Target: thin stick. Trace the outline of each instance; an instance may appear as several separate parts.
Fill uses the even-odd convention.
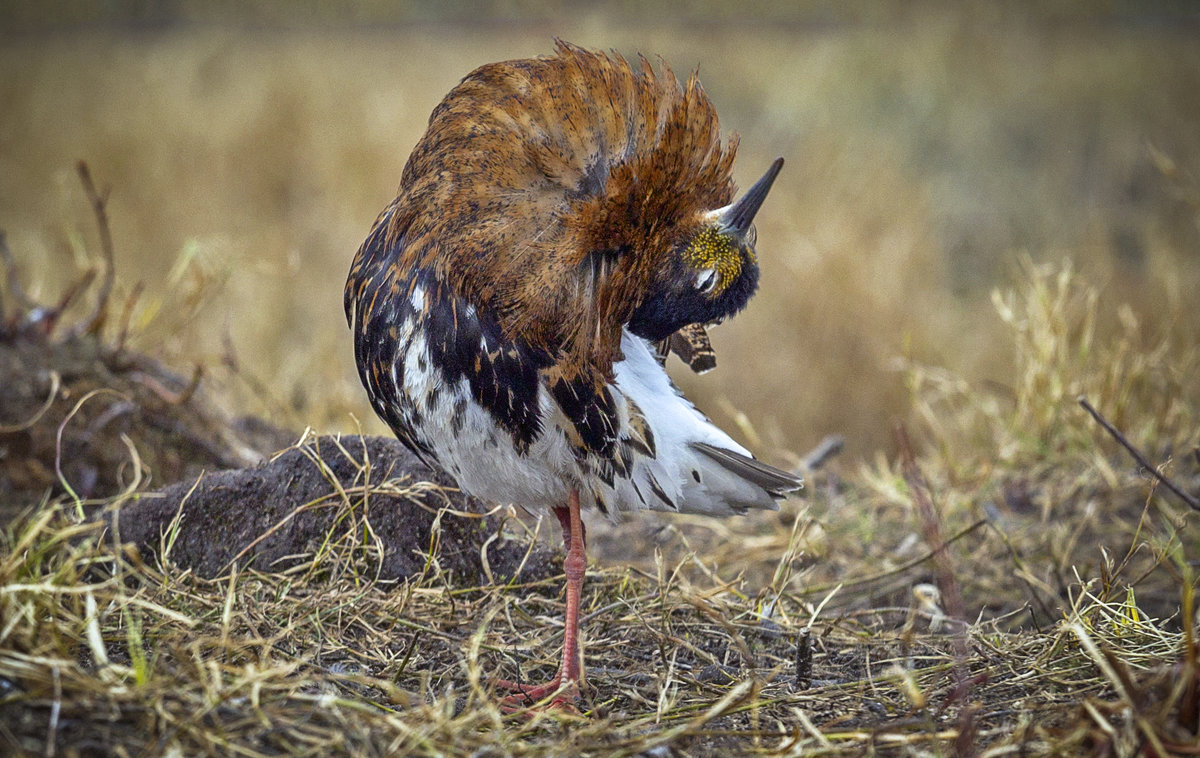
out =
[[[8,293],[16,302],[16,309],[11,320],[5,325],[3,303],[0,299],[0,334],[12,329],[11,334],[22,332],[29,334],[39,333],[47,339],[51,338],[61,316],[77,297],[86,291],[95,277],[95,269],[90,269],[68,287],[55,306],[42,307],[25,293],[21,285],[19,268],[14,260],[3,230],[0,230],[0,259],[7,270],[6,287],[0,294]]]
[[[157,378],[142,372],[135,372],[130,376],[145,386],[166,403],[173,405],[184,405],[191,399],[197,389],[204,374],[203,364],[196,364],[191,377],[186,386],[180,392],[174,392],[166,387]]]
[[[115,277],[114,248],[106,211],[106,207],[109,191],[107,187],[102,193],[97,191],[86,162],[79,161],[76,167],[86,195],[96,217],[104,263],[104,273],[100,289],[92,315],[81,324],[79,333],[97,334],[103,326],[107,317],[107,308]]]
[[[1161,483],[1180,498],[1194,510],[1200,511],[1200,501],[1177,486],[1167,477],[1158,471],[1139,450],[1096,409],[1089,402],[1085,397],[1079,397],[1078,402],[1107,432],[1123,446],[1138,463],[1152,474]]]
[[[805,597],[826,592],[834,588],[844,589],[872,583],[879,580],[898,575],[931,559],[945,548],[980,528],[990,524],[988,518],[981,518],[970,525],[962,529],[944,542],[942,548],[935,550],[930,550],[921,556],[910,560],[893,568],[855,579],[817,585],[808,585],[802,590],[788,596]]]
[[[95,277],[95,269],[88,269],[81,278],[70,285],[61,297],[59,302],[53,308],[31,310],[28,326],[37,326],[47,339],[51,338],[60,318],[73,301],[88,289]]]
[[[820,468],[829,460],[842,452],[845,446],[845,438],[841,435],[828,435],[810,452],[804,458],[802,462],[803,467],[811,471],[815,471]]]

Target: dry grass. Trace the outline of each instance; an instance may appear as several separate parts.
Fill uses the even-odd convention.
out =
[[[504,715],[486,685],[492,675],[547,676],[560,638],[558,583],[460,588],[433,580],[381,587],[336,567],[339,551],[327,552],[318,576],[347,576],[343,580],[313,579],[305,566],[286,576],[239,572],[213,582],[167,567],[148,566],[98,548],[56,510],[48,508],[10,532],[0,569],[0,675],[5,744],[31,754],[391,755],[565,754],[634,755],[665,748],[672,754],[858,754],[867,749],[999,755],[1011,747],[1032,755],[1097,750],[1100,754],[1128,755],[1135,746],[1162,745],[1161,755],[1195,740],[1195,725],[1181,726],[1184,704],[1195,701],[1195,651],[1174,619],[1152,618],[1139,609],[1133,590],[1115,592],[1095,579],[1073,581],[1058,617],[1013,632],[1009,618],[995,623],[946,619],[934,604],[860,607],[861,589],[890,582],[911,585],[917,570],[845,576],[841,591],[754,592],[748,582],[698,583],[665,562],[653,576],[622,567],[592,573],[587,588],[585,648],[589,679],[582,717],[555,713]],[[798,663],[802,644],[810,645],[811,664]]]
[[[54,185],[44,177],[84,154],[115,188],[110,204],[117,263],[113,313],[100,334],[187,368],[205,364],[204,389],[303,425],[354,427],[346,411],[368,418],[347,352],[337,287],[352,250],[389,193],[433,103],[473,64],[546,50],[552,32],[587,44],[659,51],[684,71],[698,60],[726,124],[743,132],[745,176],[779,153],[790,162],[759,227],[768,280],[751,310],[717,334],[723,369],[687,389],[755,446],[787,461],[829,431],[848,434],[852,453],[809,475],[809,495],[775,513],[721,522],[647,515],[623,526],[589,525],[596,564],[584,588],[586,687],[582,713],[501,714],[487,686],[492,677],[539,679],[552,672],[561,635],[561,580],[464,588],[435,570],[403,585],[376,582],[358,566],[370,527],[351,494],[319,555],[281,575],[241,571],[206,581],[172,563],[101,546],[68,497],[45,503],[6,526],[0,549],[0,746],[29,755],[706,755],[919,755],[1196,754],[1200,692],[1195,595],[1199,516],[1138,467],[1075,402],[1083,394],[1185,492],[1200,492],[1200,314],[1191,295],[1200,284],[1200,151],[1194,40],[1166,31],[995,17],[984,3],[960,15],[927,12],[823,32],[801,25],[629,29],[604,16],[539,27],[255,34],[209,30],[136,38],[101,33],[12,41],[2,50],[0,224],[34,276],[33,297],[49,302],[99,256],[73,172]],[[9,296],[0,322],[17,323]]]

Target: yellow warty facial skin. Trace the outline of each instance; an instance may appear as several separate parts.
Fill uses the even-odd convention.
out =
[[[714,297],[720,294],[739,276],[743,264],[742,251],[738,241],[721,232],[715,227],[707,227],[694,237],[684,252],[684,260],[687,265],[696,270],[714,269],[717,273],[717,282],[711,293]],[[754,263],[754,253],[752,249],[745,248],[750,261]]]

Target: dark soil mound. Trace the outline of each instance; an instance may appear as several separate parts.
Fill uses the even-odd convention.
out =
[[[358,571],[378,579],[402,579],[430,572],[443,572],[448,580],[464,587],[521,577],[542,579],[559,571],[554,552],[499,537],[502,527],[500,518],[482,515],[484,505],[458,492],[444,476],[426,467],[397,440],[380,437],[318,437],[283,452],[257,467],[209,473],[119,505],[115,527],[122,542],[132,542],[144,550],[168,552],[170,562],[212,578],[234,565],[268,571],[289,570],[307,564],[319,572]]]

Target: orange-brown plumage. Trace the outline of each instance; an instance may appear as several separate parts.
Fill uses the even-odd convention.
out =
[[[559,368],[568,376],[589,375],[595,383],[607,380],[618,354],[622,329],[654,278],[663,275],[669,253],[700,224],[700,214],[728,204],[734,191],[730,174],[737,141],[722,145],[716,112],[694,75],[682,86],[669,69],[657,75],[644,58],[636,68],[621,58],[558,43],[556,55],[484,65],[467,76],[432,113],[427,132],[408,161],[387,229],[390,238],[406,237],[399,267],[426,266],[436,268],[455,291],[498,317],[505,334],[564,356]],[[594,280],[586,257],[605,250],[622,251],[612,268]]]

